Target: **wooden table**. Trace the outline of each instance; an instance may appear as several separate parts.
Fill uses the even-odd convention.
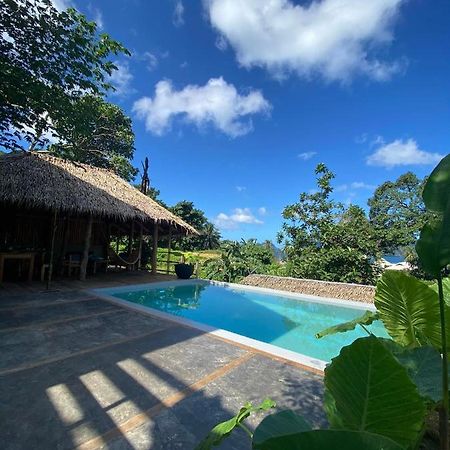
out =
[[[36,252],[0,252],[0,284],[3,281],[4,265],[5,260],[9,259],[22,260],[29,260],[28,282],[31,282],[33,277],[34,267]]]

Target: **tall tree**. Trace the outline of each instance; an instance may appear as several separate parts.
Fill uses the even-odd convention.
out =
[[[45,142],[46,133],[54,129],[54,123],[69,119],[74,101],[87,94],[100,95],[112,87],[108,82],[108,76],[117,68],[109,59],[110,55],[122,53],[129,54],[125,48],[106,34],[98,34],[95,22],[90,22],[73,8],[59,13],[53,6],[50,0],[3,0],[0,4],[0,94],[0,144],[7,149],[23,148],[23,141],[28,141],[28,147],[33,149]]]
[[[205,250],[213,250],[219,248],[220,246],[221,235],[218,229],[212,223],[208,222],[204,227],[202,231],[203,244],[202,245]]]
[[[331,197],[333,190],[331,184],[334,174],[323,164],[319,164],[316,169],[317,179],[317,191],[313,193],[301,193],[297,203],[287,206],[283,212],[284,223],[278,237],[279,243],[284,242],[288,274],[298,277],[334,281],[364,283],[374,283],[378,272],[377,267],[374,263],[378,256],[378,250],[375,233],[364,212],[361,208],[353,205],[347,208],[335,201]]]
[[[370,208],[369,216],[370,220],[376,231],[379,241],[380,247],[384,253],[392,253],[401,248],[414,245],[418,237],[420,230],[428,218],[421,196],[426,179],[419,179],[414,173],[408,172],[399,177],[396,181],[388,181],[379,186],[375,191],[373,197],[369,199],[368,204]]]
[[[72,112],[69,117],[61,118],[54,123],[54,128],[60,136],[65,138],[50,146],[50,151],[55,154],[64,158],[114,170],[118,175],[130,182],[139,171],[130,164],[134,153],[134,135],[130,118],[126,116],[118,106],[107,102],[97,96],[84,96],[75,100],[71,106]]]

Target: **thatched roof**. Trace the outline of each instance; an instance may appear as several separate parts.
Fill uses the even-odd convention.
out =
[[[174,226],[180,231],[189,234],[199,234],[194,228],[136,189],[111,171],[84,164],[74,162],[36,152],[21,152],[0,155],[0,202],[8,203],[27,207],[61,211],[77,214],[89,214],[102,217],[109,217],[125,221],[134,220],[145,222],[154,222]]]

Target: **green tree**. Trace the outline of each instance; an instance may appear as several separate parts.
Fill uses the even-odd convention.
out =
[[[131,119],[124,114],[119,106],[106,102],[98,96],[83,96],[73,101],[70,116],[64,116],[54,122],[54,127],[59,136],[64,136],[64,139],[50,146],[50,151],[55,154],[64,158],[89,164],[99,167],[110,168],[123,178],[130,182],[139,171],[130,164],[134,153],[134,136]]]
[[[421,196],[426,179],[419,179],[414,173],[408,172],[399,177],[396,181],[388,181],[379,186],[375,191],[373,196],[369,199],[368,204],[370,208],[369,217],[378,237],[380,247],[383,253],[393,253],[401,249],[413,246],[418,238],[420,230],[427,220],[428,216]]]
[[[45,142],[45,133],[54,128],[53,124],[62,120],[69,120],[75,100],[87,94],[100,95],[113,87],[108,83],[108,76],[117,68],[108,57],[122,53],[129,54],[125,48],[106,34],[98,34],[95,22],[90,22],[81,14],[71,8],[61,12],[57,11],[49,0],[5,0],[0,3],[0,102],[0,135],[1,145],[8,149],[22,148],[23,141],[28,141],[31,150]]]
[[[217,228],[212,223],[208,222],[204,227],[202,231],[203,247],[206,250],[211,250],[219,248],[220,246],[221,235]]]
[[[178,239],[177,242],[179,249],[187,251],[194,250],[200,250],[204,248],[204,237],[202,234],[205,228],[209,223],[203,211],[194,206],[193,202],[183,200],[168,209],[180,218],[181,218],[200,232],[201,236],[183,237]]]
[[[323,164],[319,164],[316,169],[317,179],[317,191],[310,193],[301,193],[298,203],[287,206],[283,212],[284,223],[278,237],[279,243],[284,242],[288,274],[298,277],[332,281],[364,283],[374,283],[378,274],[378,268],[374,263],[378,257],[378,249],[375,232],[361,208],[353,205],[347,208],[332,199],[331,195],[333,191],[331,184],[334,174]]]

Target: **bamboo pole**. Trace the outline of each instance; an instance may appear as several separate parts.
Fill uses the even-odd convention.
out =
[[[172,229],[170,225],[169,226],[169,232],[168,243],[167,262],[166,273],[169,274],[170,270],[170,265],[171,249],[172,231]]]
[[[50,288],[51,281],[53,272],[53,265],[54,253],[55,241],[57,226],[57,210],[55,210],[53,218],[53,225],[50,252],[49,262],[48,275],[46,289],[49,290]]]
[[[154,223],[153,234],[153,242],[152,263],[152,274],[156,274],[157,272],[157,260],[158,240],[158,226],[156,222]]]
[[[89,256],[89,249],[90,247],[92,230],[93,216],[89,215],[87,222],[86,229],[83,254],[80,266],[80,275],[79,279],[83,282],[86,278],[86,275]]]

